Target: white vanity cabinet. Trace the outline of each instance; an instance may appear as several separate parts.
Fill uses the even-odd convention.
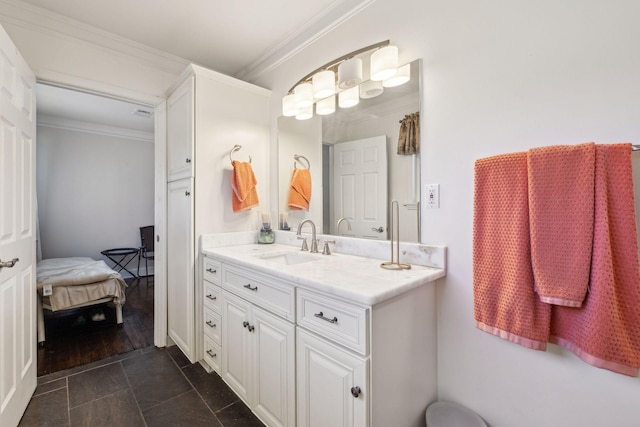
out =
[[[255,226],[255,217],[246,213],[234,214],[231,208],[231,164],[228,156],[236,143],[244,148],[237,155],[252,155],[254,159],[268,158],[269,124],[269,103],[270,91],[198,66],[190,65],[167,93],[167,222],[167,286],[168,334],[192,363],[203,359],[215,369],[213,354],[217,354],[216,334],[206,334],[210,329],[205,322],[214,322],[215,313],[205,311],[202,260],[197,240],[202,234],[249,228]],[[254,162],[256,172],[262,166]]]
[[[295,426],[295,324],[285,316],[289,313],[293,316],[294,288],[244,270],[223,266],[222,271],[223,277],[222,317],[223,321],[222,377],[267,426]]]
[[[297,427],[369,427],[403,426],[414,427],[424,426],[424,414],[428,404],[436,399],[436,337],[435,286],[425,284],[371,306],[366,306],[323,293],[301,288],[297,288],[297,373]]]
[[[436,285],[430,282],[444,275],[444,271],[417,266],[410,271],[398,272],[379,269],[380,261],[360,257],[328,256],[307,264],[279,264],[262,255],[287,250],[283,244],[266,249],[255,244],[204,250],[207,254],[220,262],[222,267],[222,356],[221,377],[268,426],[327,427],[423,427],[426,407],[437,398],[436,375]]]

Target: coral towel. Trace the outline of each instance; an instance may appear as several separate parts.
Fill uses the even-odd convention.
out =
[[[292,173],[288,203],[289,208],[293,210],[304,210],[308,211],[310,202],[312,185],[311,176],[309,169],[299,169],[295,168]]]
[[[595,212],[595,224],[593,238],[593,250],[589,292],[581,308],[574,308],[554,306],[552,314],[551,336],[550,340],[572,351],[586,362],[598,367],[637,377],[640,364],[640,271],[638,255],[637,230],[635,216],[630,144],[596,145]]]
[[[475,324],[479,329],[536,350],[545,350],[548,339],[551,306],[540,301],[535,293],[530,250],[527,163],[527,154],[523,152],[503,155],[477,160],[475,165],[474,221],[473,226],[473,268],[474,312]]]
[[[529,208],[532,264],[536,289],[541,301],[557,305],[580,307],[586,295],[590,271],[594,220],[594,197],[595,143],[588,143],[574,146],[563,145],[535,148],[528,150]]]
[[[256,187],[257,181],[250,163],[236,161],[232,161],[233,169],[231,183],[232,181],[232,207],[234,212],[236,212],[248,210],[258,205],[259,201]]]

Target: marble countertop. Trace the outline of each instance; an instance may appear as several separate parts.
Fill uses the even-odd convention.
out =
[[[371,306],[446,275],[445,269],[414,265],[408,270],[388,270],[380,267],[381,260],[372,258],[336,253],[330,255],[314,254],[302,252],[296,247],[276,243],[268,245],[252,244],[245,244],[217,247],[203,247],[202,251],[205,255],[214,257],[222,261],[286,280],[302,288],[315,290],[356,303]]]

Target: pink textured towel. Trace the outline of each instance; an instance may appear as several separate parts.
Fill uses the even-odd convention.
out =
[[[586,295],[590,272],[594,221],[594,199],[595,143],[588,143],[574,146],[561,145],[529,149],[528,155],[529,209],[532,263],[536,289],[541,301],[557,305],[580,307]]]
[[[475,166],[473,253],[474,315],[476,326],[482,330],[536,350],[545,350],[548,339],[551,313],[551,306],[540,301],[534,290],[534,285],[530,251],[527,165],[527,154],[523,152],[503,155],[477,160]]]
[[[595,226],[593,240],[593,253],[590,280],[590,290],[581,308],[553,307],[550,341],[569,349],[585,361],[595,366],[637,377],[640,364],[640,273],[635,216],[630,144],[597,145],[596,158],[595,206]]]

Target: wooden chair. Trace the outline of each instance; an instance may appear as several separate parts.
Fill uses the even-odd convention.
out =
[[[154,226],[152,225],[150,226],[140,227],[140,234],[141,240],[140,255],[138,261],[138,276],[142,277],[139,272],[140,268],[140,258],[144,258],[145,262],[145,275],[147,282],[147,287],[149,284],[149,277],[148,260],[154,260],[154,243],[155,239]]]

